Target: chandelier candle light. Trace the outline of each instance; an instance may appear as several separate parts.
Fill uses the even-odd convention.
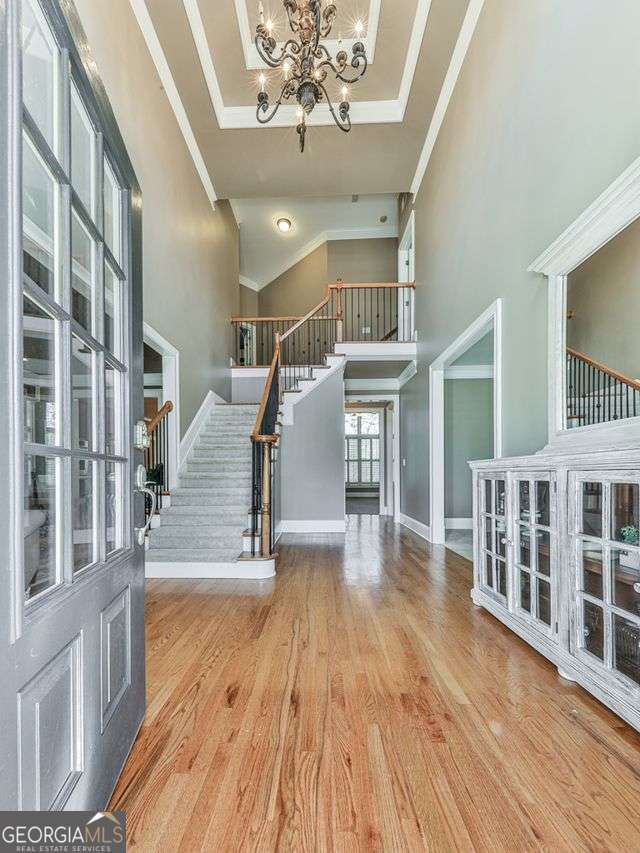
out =
[[[263,4],[258,5],[259,22],[257,26],[255,43],[262,60],[271,68],[281,68],[284,81],[277,100],[271,105],[266,87],[267,81],[265,74],[260,74],[257,110],[257,119],[262,125],[270,122],[284,102],[297,100],[297,131],[300,143],[300,152],[305,151],[306,119],[318,103],[325,101],[338,128],[345,132],[351,131],[350,107],[347,86],[356,82],[364,76],[368,65],[364,44],[359,40],[353,45],[351,62],[341,43],[341,36],[338,42],[338,51],[334,61],[321,40],[329,36],[337,14],[335,3],[325,3],[321,0],[282,0],[293,35],[279,49],[273,34],[273,21],[265,20]],[[331,73],[343,85],[341,91],[342,100],[336,110],[324,84]],[[362,31],[362,25],[359,21],[355,29],[359,37]],[[354,70],[351,77],[347,73],[349,64]]]

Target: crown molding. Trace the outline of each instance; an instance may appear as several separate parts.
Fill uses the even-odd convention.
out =
[[[352,124],[402,123],[404,117],[426,27],[432,0],[418,0],[403,72],[398,98],[379,101],[352,101],[350,113]],[[213,57],[199,9],[198,0],[182,0],[191,30],[202,70],[219,127],[223,130],[265,127],[257,121],[255,106],[225,106],[216,72]],[[248,68],[250,61],[247,51],[247,44],[251,43],[251,38],[245,0],[234,0],[241,38]],[[273,127],[295,127],[298,122],[295,105],[284,105],[268,126]],[[307,120],[309,126],[331,126],[334,121],[326,104],[319,104]],[[371,0],[369,19],[370,31],[377,33],[380,8],[380,0]]]
[[[130,4],[139,26],[176,119],[206,194],[214,211],[217,198],[211,178],[200,150],[169,66],[146,5],[145,0],[130,0]]]
[[[281,264],[256,283],[256,289],[260,291],[270,284],[325,243],[332,241],[367,239],[378,239],[397,238],[398,231],[396,226],[381,225],[368,228],[354,228],[332,229],[320,232],[298,250],[294,252]],[[241,284],[244,279],[241,275]]]
[[[470,0],[443,84],[427,133],[425,141],[411,186],[411,192],[414,196],[418,193],[432,154],[459,76],[484,5],[485,0]]]
[[[243,286],[248,288],[256,292],[258,292],[263,288],[253,280],[241,275],[239,277],[239,283]]]
[[[640,158],[638,158],[560,235],[557,240],[530,265],[527,271],[550,276],[562,276],[567,275],[640,216]]]
[[[247,70],[255,70],[269,68],[260,56],[255,45],[253,33],[249,20],[247,5],[247,0],[234,0],[237,21]],[[353,46],[358,40],[364,44],[370,66],[374,61],[378,30],[381,0],[370,0],[367,21],[367,35],[361,39],[351,38],[342,38],[342,48],[350,53]],[[334,56],[338,49],[338,39],[331,39],[323,42]],[[277,47],[283,47],[281,42]]]

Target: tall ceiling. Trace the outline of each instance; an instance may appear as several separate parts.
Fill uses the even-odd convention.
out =
[[[350,88],[351,115],[354,125],[350,134],[341,133],[333,124],[325,105],[318,106],[310,118],[306,153],[298,153],[294,107],[283,109],[271,126],[258,126],[255,107],[261,63],[252,40],[257,20],[257,0],[130,0],[166,91],[204,183],[219,198],[327,196],[349,193],[376,194],[409,191],[441,95],[468,9],[478,0],[337,0],[338,16],[331,37],[341,35],[347,49],[353,40],[355,20],[364,22],[363,42],[372,61],[364,79]],[[265,15],[274,19],[276,38],[286,38],[286,20],[281,0],[265,0]],[[267,72],[270,92],[275,95],[278,79],[276,71]]]

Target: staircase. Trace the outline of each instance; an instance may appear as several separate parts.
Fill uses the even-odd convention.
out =
[[[251,496],[252,470],[250,436],[258,409],[258,405],[216,405],[200,433],[179,477],[179,487],[172,490],[169,507],[160,512],[160,526],[151,533],[147,559],[148,575],[169,577],[190,576],[201,567],[201,577],[229,576],[231,565],[243,560],[243,535],[247,527]],[[257,577],[261,570],[273,574],[266,566],[250,569],[249,561],[241,566],[236,566],[234,576],[242,576],[245,570],[248,577]]]

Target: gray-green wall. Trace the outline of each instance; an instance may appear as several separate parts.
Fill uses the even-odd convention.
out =
[[[547,285],[544,279],[526,272],[528,265],[637,157],[640,146],[640,49],[640,3],[634,0],[487,0],[479,21],[420,190],[416,198],[416,310],[419,333],[419,374],[402,389],[401,456],[408,461],[402,472],[402,512],[428,525],[428,365],[500,295],[504,301],[504,407],[503,449],[506,455],[534,452],[546,443],[547,391]]]
[[[472,518],[472,477],[468,462],[472,460],[491,458],[493,454],[493,379],[445,379],[444,401],[445,405],[445,518]]]
[[[567,308],[574,315],[567,323],[567,345],[632,378],[640,378],[640,336],[634,319],[640,317],[640,219],[605,246],[568,277]]]
[[[229,400],[231,391],[229,361],[232,339],[230,317],[239,311],[239,240],[237,224],[228,201],[219,201],[214,212],[202,185],[128,0],[76,0],[76,6],[142,190],[144,319],[180,351],[181,431],[183,435],[209,389]]]
[[[392,238],[331,241],[323,244],[262,289],[259,294],[259,316],[276,316],[303,315],[320,302],[326,294],[327,285],[340,278],[346,282],[354,283],[395,281],[397,277],[397,240]]]

